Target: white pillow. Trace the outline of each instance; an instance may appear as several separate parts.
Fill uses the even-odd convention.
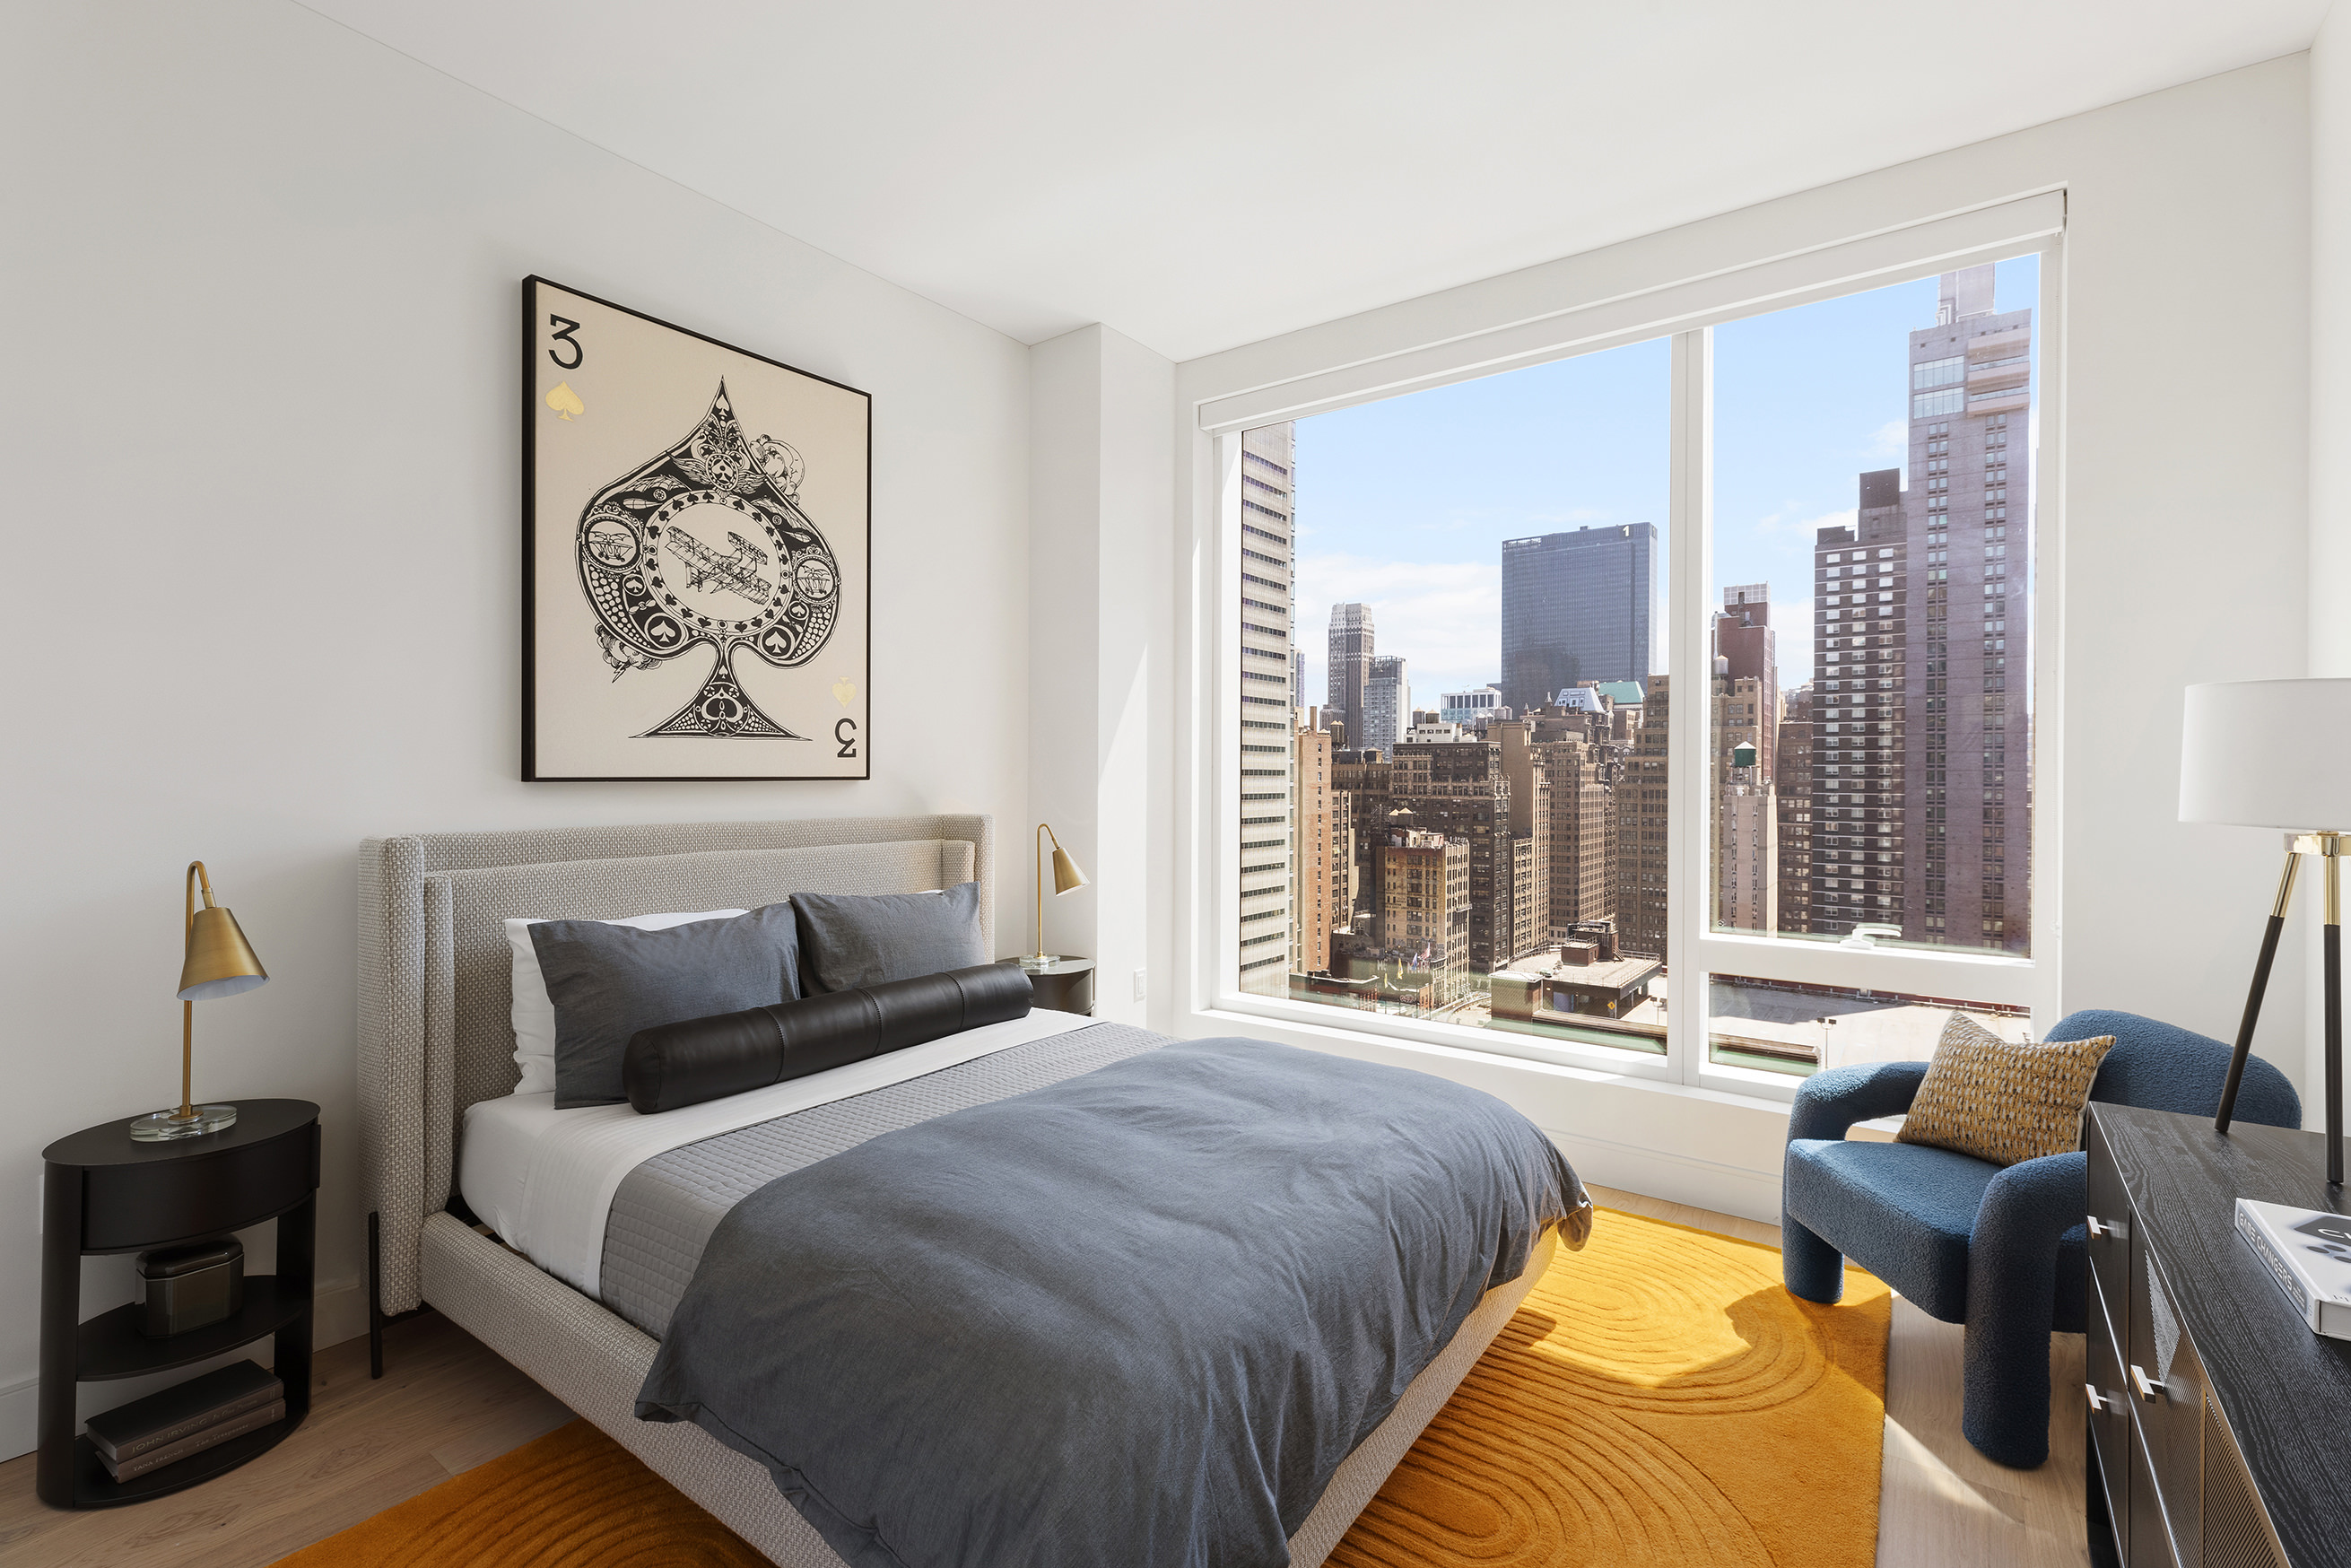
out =
[[[510,1017],[516,1042],[514,1058],[522,1073],[513,1093],[552,1092],[556,1087],[556,1018],[528,927],[543,922],[512,917],[503,923],[512,953],[512,998]],[[736,917],[749,913],[743,909],[729,908],[695,913],[653,914],[601,923],[656,931],[699,921]]]

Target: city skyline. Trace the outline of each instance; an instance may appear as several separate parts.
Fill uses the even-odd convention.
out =
[[[1293,426],[1301,487],[1295,548],[1296,612],[1310,695],[1327,689],[1322,639],[1332,604],[1362,602],[1379,629],[1378,651],[1408,658],[1426,709],[1438,693],[1501,684],[1499,546],[1507,538],[1645,522],[1656,526],[1656,577],[1670,580],[1667,455],[1667,343],[1659,340],[1308,417]],[[1854,475],[1904,465],[1908,447],[1907,340],[1918,323],[1935,318],[1937,276],[1728,323],[1715,329],[1715,580],[1767,584],[1779,612],[1779,686],[1790,691],[1811,678],[1814,538],[1819,528],[1855,522]],[[2038,298],[2037,256],[1996,264],[1999,308],[2028,308]],[[1670,611],[1658,592],[1655,670],[1671,670]]]

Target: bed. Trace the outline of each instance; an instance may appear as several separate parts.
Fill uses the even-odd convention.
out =
[[[638,1404],[703,1245],[745,1195],[784,1172],[802,1171],[883,1131],[1078,1078],[1103,1083],[1165,1040],[1137,1030],[1042,1012],[744,1096],[656,1116],[551,1112],[542,1096],[515,1094],[507,917],[611,919],[658,910],[753,908],[800,893],[914,893],[978,883],[981,928],[993,952],[992,831],[987,817],[944,815],[423,835],[368,840],[360,849],[359,1054],[363,1197],[371,1216],[375,1313],[392,1316],[428,1303],[508,1359],[785,1568],[842,1568],[843,1559],[781,1494],[767,1469],[689,1422],[639,1419]],[[1545,1228],[1516,1277],[1483,1291],[1380,1421],[1342,1459],[1286,1543],[1293,1563],[1320,1564],[1539,1278],[1560,1239]]]

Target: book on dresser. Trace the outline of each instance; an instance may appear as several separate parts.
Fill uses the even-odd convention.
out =
[[[284,1386],[277,1375],[248,1359],[173,1385],[90,1418],[85,1430],[107,1472],[119,1480],[131,1479],[285,1417]]]
[[[2236,1204],[2236,1228],[2270,1271],[2281,1291],[2314,1332],[2336,1338],[2351,1338],[2351,1220],[2335,1214],[2262,1202],[2240,1197]]]

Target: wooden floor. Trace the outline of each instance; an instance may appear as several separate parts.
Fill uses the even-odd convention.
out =
[[[156,1501],[111,1510],[72,1512],[48,1510],[34,1495],[35,1459],[30,1454],[0,1465],[0,1564],[20,1568],[259,1568],[530,1440],[572,1418],[568,1408],[447,1320],[429,1312],[388,1329],[386,1377],[371,1381],[364,1337],[329,1348],[315,1355],[313,1409],[299,1431],[261,1458],[209,1483]]]
[[[186,1493],[128,1509],[78,1513],[49,1511],[34,1498],[32,1456],[0,1464],[0,1564],[9,1568],[259,1568],[564,1423],[570,1412],[486,1348],[438,1315],[428,1313],[389,1329],[386,1378],[369,1380],[364,1339],[319,1353],[312,1414],[298,1435],[245,1468]],[[1932,1321],[1899,1298],[1894,1302],[1878,1558],[1886,1568],[2069,1568],[2088,1562],[2082,1533],[2083,1339],[2057,1335],[2053,1347],[2052,1459],[2036,1472],[2010,1471],[1979,1457],[1959,1435],[1960,1330]],[[1777,1246],[1778,1231],[1760,1224],[1613,1189],[1593,1187],[1597,1203]]]

